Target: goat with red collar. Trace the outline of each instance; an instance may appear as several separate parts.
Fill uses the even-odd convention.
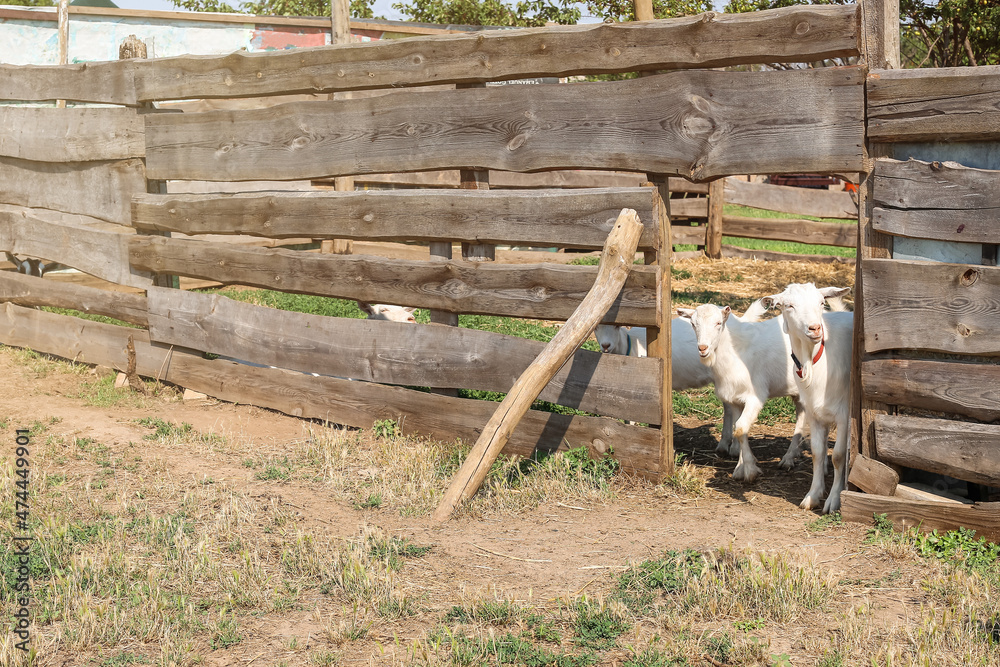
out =
[[[833,453],[834,481],[823,508],[826,514],[840,509],[840,494],[846,483],[850,429],[850,385],[853,336],[853,314],[849,312],[830,312],[825,310],[826,300],[841,297],[849,292],[849,288],[827,287],[819,290],[813,283],[788,285],[782,293],[766,297],[761,301],[781,309],[784,331],[791,345],[790,358],[796,370],[795,376],[800,398],[809,422],[813,460],[813,478],[811,488],[799,506],[805,509],[820,507],[825,490],[825,464],[827,453],[827,436],[831,427],[836,427],[836,439]]]

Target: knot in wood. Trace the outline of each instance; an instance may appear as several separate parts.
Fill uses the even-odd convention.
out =
[[[507,149],[510,151],[514,151],[521,147],[526,141],[527,136],[523,133],[517,135],[510,140],[507,145]]]
[[[257,73],[256,71],[256,78],[261,79],[263,76],[262,72],[258,71]]]
[[[957,328],[958,334],[963,337],[967,337],[971,335],[971,330],[965,325],[960,323]]]
[[[808,33],[810,29],[810,25],[807,21],[803,21],[798,23],[795,27],[795,34],[800,36],[804,35]]]
[[[975,269],[969,269],[964,272],[960,278],[960,285],[967,287],[972,285],[978,280],[979,276],[979,271]]]
[[[616,57],[621,55],[621,50],[616,47],[612,47],[609,52],[611,56]]]
[[[368,212],[362,218],[363,222],[369,223],[373,222],[375,219],[374,213]]]

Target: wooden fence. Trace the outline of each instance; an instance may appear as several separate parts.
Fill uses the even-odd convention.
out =
[[[532,411],[516,430],[507,452],[586,445],[595,453],[613,452],[628,471],[654,478],[672,469],[669,339],[670,176],[707,181],[748,172],[856,172],[862,169],[865,73],[862,67],[731,72],[708,69],[738,64],[809,61],[859,54],[857,9],[852,6],[820,6],[614,25],[592,25],[427,37],[291,51],[34,67],[0,66],[0,100],[97,102],[121,107],[0,107],[1,249],[63,263],[108,282],[108,290],[9,274],[0,276],[3,311],[0,341],[90,363],[125,367],[127,337],[134,339],[138,372],[218,397],[364,428],[381,418],[400,419],[404,430],[474,439],[494,405],[405,387],[507,390],[542,347],[536,342],[449,326],[373,322],[282,312],[161,286],[163,276],[181,276],[295,292],[430,308],[446,320],[461,312],[559,320],[568,318],[593,283],[595,267],[481,261],[496,243],[598,249],[621,207],[634,208],[646,228],[639,245],[650,265],[635,270],[605,321],[649,326],[650,358],[637,359],[580,351],[546,388],[541,398],[590,413],[571,416]],[[223,194],[167,194],[166,181],[242,182],[310,179],[458,169],[463,188],[406,191],[242,192]],[[431,257],[407,261],[225,243],[196,235],[412,241],[431,244]],[[584,169],[638,172],[656,187],[485,189],[489,170],[523,173]],[[286,102],[272,106],[186,113],[153,108],[161,100],[335,93],[391,87],[391,95]],[[524,77],[665,70],[639,79],[554,86],[476,86],[485,82]],[[106,315],[143,328],[135,329],[34,310],[35,305],[56,305]],[[279,368],[259,368],[203,357],[207,351]],[[463,260],[450,258],[451,243],[464,242]]]

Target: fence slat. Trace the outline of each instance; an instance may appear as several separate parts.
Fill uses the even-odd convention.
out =
[[[107,316],[118,320],[145,327],[148,323],[146,297],[141,294],[112,291],[48,279],[44,279],[3,270],[0,274],[0,300],[23,306],[44,306],[71,309],[90,314]]]
[[[137,82],[139,100],[234,97],[297,93],[314,93],[433,84],[466,84],[517,78],[672,69],[719,67],[747,63],[806,62],[858,54],[855,6],[838,7],[798,7],[746,14],[711,13],[675,19],[615,24],[590,24],[514,30],[481,31],[473,35],[446,35],[297,50],[293,52],[237,53],[222,57],[189,56],[159,59],[138,71]]]
[[[427,92],[407,92],[365,99],[287,103],[264,109],[146,116],[148,178],[198,180],[290,180],[325,176],[474,167],[515,171],[562,169],[608,169],[680,175],[699,181],[737,173],[832,172],[860,170],[864,126],[862,76],[858,67],[764,72],[683,71],[625,81],[542,86],[508,86]],[[773,105],[776,96],[785,103]]]
[[[977,364],[934,360],[887,359],[869,359],[861,362],[863,392],[877,402],[935,411],[956,413],[984,421],[1000,420],[1000,366],[989,364]]]
[[[874,70],[870,73],[868,83],[868,130],[871,140],[881,142],[963,140],[986,141],[1000,139],[1000,66],[958,67],[957,68]]]
[[[886,462],[938,473],[977,483],[993,486],[1000,486],[1000,457],[996,456],[1000,444],[1000,426],[899,415],[878,415],[874,418],[879,458]]]
[[[1000,503],[979,503],[967,505],[953,502],[936,502],[924,500],[915,501],[893,497],[877,496],[845,490],[842,494],[842,515],[844,520],[870,524],[874,514],[886,514],[899,530],[912,527],[924,532],[954,530],[960,526],[975,530],[977,536],[996,542],[1000,541]]]
[[[474,190],[322,192],[302,193],[277,192],[228,195],[141,195],[133,198],[133,223],[136,228],[190,234],[245,234],[275,238],[293,237],[334,238],[376,241],[448,241],[585,248],[601,248],[622,207],[636,210],[646,226],[639,248],[652,248],[655,244],[657,218],[649,188],[617,189],[594,188],[582,190],[480,191]]]
[[[725,199],[726,203],[793,214],[829,218],[856,219],[858,214],[857,202],[849,193],[815,189],[747,182],[734,178],[727,178],[725,182]]]
[[[1000,354],[1000,337],[995,336],[1000,324],[1000,268],[894,259],[871,259],[862,261],[861,270],[866,287],[863,295],[864,307],[870,316],[866,322],[865,337],[866,351],[871,352],[892,349],[921,349],[960,354]]]
[[[0,106],[0,156],[47,162],[79,162],[101,160],[118,160],[145,156],[144,122],[135,109],[119,108],[69,108],[65,109],[30,107]]]
[[[159,378],[224,400],[274,409],[294,416],[317,419],[368,429],[376,420],[398,419],[405,433],[419,433],[446,440],[475,440],[497,404],[492,402],[443,397],[414,390],[264,368],[257,368],[220,360],[211,361],[188,351],[165,345],[151,344],[145,331],[89,321],[8,304],[0,305],[0,343],[31,349],[90,364],[124,367],[126,339],[132,334],[136,350],[137,372],[145,377]],[[584,446],[595,452],[612,451],[625,470],[654,480],[658,472],[658,430],[628,425],[609,418],[573,416],[531,410],[514,432],[504,453],[529,456],[538,448],[545,450]]]
[[[803,243],[845,247],[855,247],[857,242],[857,226],[849,224],[820,222],[806,220],[774,218],[760,218],[727,215],[723,217],[723,234],[729,236],[788,241]]]
[[[462,388],[506,392],[543,348],[544,343],[489,332],[466,329],[330,317],[281,311],[239,302],[217,295],[207,295],[168,289],[149,288],[149,324],[151,341],[185,346],[269,366],[397,385]],[[600,414],[649,423],[658,419],[658,377],[654,360],[620,358],[581,349],[548,386],[540,399]]]
[[[488,314],[541,319],[567,319],[591,287],[597,267],[550,264],[507,265],[449,260],[431,262],[396,260],[360,255],[325,255],[282,249],[249,248],[210,242],[152,237],[132,237],[128,246],[132,268],[221,282],[365,301],[380,302],[474,314]],[[648,325],[655,321],[655,272],[638,268],[630,276],[621,296],[609,313],[608,323]]]
[[[111,61],[107,62],[92,62],[64,65],[12,65],[0,64],[0,100],[31,101],[64,100],[134,106],[138,104],[134,79],[134,63],[130,61]]]

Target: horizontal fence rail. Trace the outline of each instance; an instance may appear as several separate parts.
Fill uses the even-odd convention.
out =
[[[862,383],[865,395],[882,403],[964,415],[983,421],[1000,420],[1000,366],[996,365],[921,359],[867,359],[861,363]]]
[[[373,256],[320,255],[291,250],[242,247],[196,240],[133,236],[129,241],[130,262],[134,269],[293,292],[445,310],[451,312],[546,319],[568,319],[592,285],[598,267],[545,264],[500,265],[492,262],[391,260]],[[655,271],[636,266],[605,322],[655,326]]]
[[[645,226],[638,248],[652,251],[657,243],[658,208],[655,188],[613,189],[594,188],[583,190],[474,191],[470,190],[319,192],[294,193],[272,192],[230,195],[138,196],[133,200],[133,225],[139,229],[197,234],[243,234],[274,238],[338,238],[377,241],[453,241],[601,249],[622,208],[635,209]]]
[[[144,122],[137,109],[117,108],[59,108],[0,106],[0,157],[9,157],[42,162],[84,162],[145,157]]]
[[[681,175],[696,180],[741,173],[832,172],[860,170],[863,135],[863,77],[858,67],[770,72],[681,71],[627,81],[548,86],[507,86],[431,92],[408,92],[368,99],[288,103],[264,109],[145,116],[148,179],[229,180],[291,180],[324,176],[430,170],[456,167],[529,171],[569,168],[595,168]],[[785,102],[775,107],[776,94]]]
[[[447,35],[266,53],[237,53],[225,56],[200,56],[42,67],[0,66],[0,99],[29,101],[58,99],[131,105],[154,100],[280,95],[443,84],[463,84],[531,77],[717,67],[780,62],[814,62],[828,58],[858,56],[857,8],[853,5],[822,7],[793,7],[747,14],[706,13],[698,16],[642,22],[485,31],[470,35]]]

